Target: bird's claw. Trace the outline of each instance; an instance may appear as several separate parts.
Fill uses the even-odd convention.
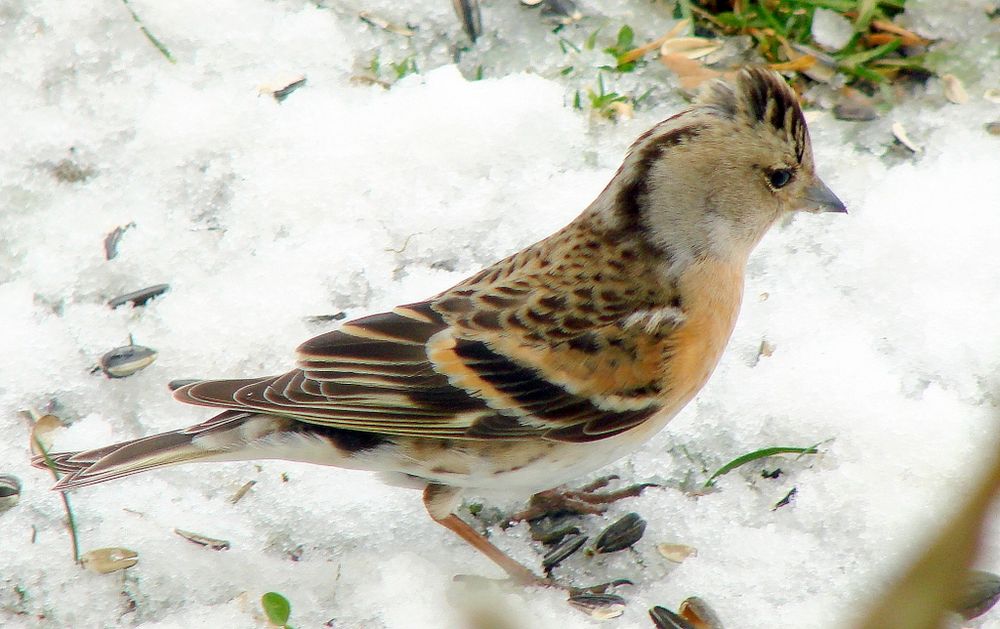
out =
[[[606,492],[597,492],[619,477],[613,475],[602,477],[576,490],[558,489],[544,491],[532,496],[527,508],[512,515],[510,523],[535,520],[543,517],[566,514],[581,515],[594,515],[603,513],[609,504],[625,498],[639,496],[645,488],[658,486],[653,483],[638,483],[618,490]]]

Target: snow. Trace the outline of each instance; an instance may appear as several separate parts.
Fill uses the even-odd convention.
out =
[[[257,600],[267,590],[287,595],[297,627],[463,627],[485,608],[502,613],[517,627],[590,627],[596,622],[567,606],[560,592],[526,589],[473,597],[451,579],[456,573],[500,577],[497,568],[426,517],[416,492],[384,486],[369,474],[275,461],[178,467],[72,493],[83,550],[119,545],[139,552],[138,566],[109,576],[83,572],[72,563],[60,503],[47,473],[29,467],[27,407],[49,408],[72,425],[58,435],[57,450],[86,448],[195,423],[207,413],[172,401],[165,384],[174,378],[262,376],[289,368],[296,344],[332,326],[307,319],[340,312],[356,316],[423,298],[564,225],[603,188],[636,135],[679,109],[682,101],[665,82],[631,121],[597,121],[570,106],[601,52],[561,52],[550,27],[513,1],[484,3],[484,40],[452,65],[461,33],[447,1],[365,3],[133,1],[128,4],[177,60],[172,65],[150,44],[118,1],[7,2],[0,10],[4,114],[0,119],[0,350],[0,472],[18,475],[24,485],[21,503],[2,514],[0,624],[6,627],[230,627],[263,625]],[[609,627],[650,627],[645,609],[699,595],[732,627],[845,627],[957,505],[995,446],[1000,365],[1000,246],[1000,140],[982,129],[1000,110],[979,96],[1000,82],[983,3],[916,3],[901,22],[945,38],[975,27],[975,37],[944,45],[973,98],[967,106],[948,104],[938,81],[868,126],[817,115],[810,124],[819,172],[851,209],[847,216],[798,216],[772,231],[751,260],[743,312],[728,351],[709,385],[670,426],[635,454],[607,468],[627,481],[664,483],[584,523],[591,534],[631,510],[649,524],[636,550],[591,559],[578,553],[555,572],[579,584],[630,575],[627,612]],[[694,498],[682,483],[760,446],[820,444],[821,456],[767,462],[785,471],[776,481],[760,478],[760,464],[723,476],[717,492]],[[651,2],[579,3],[592,22],[564,33],[578,44],[598,24],[611,36],[624,21],[636,25],[638,42],[668,30],[671,20]],[[127,340],[157,349],[158,361],[132,377],[112,381],[89,371],[101,354]],[[491,538],[521,561],[537,567],[542,551],[522,523]],[[382,80],[395,80],[390,65],[414,54],[420,70],[388,88],[352,81],[378,54]],[[164,281],[172,290],[143,307],[108,309],[108,298]],[[356,19],[362,8],[417,30],[412,41],[380,31]],[[699,553],[673,570],[654,548],[660,541],[694,545]],[[208,551],[173,534],[175,527],[230,541],[229,551]],[[258,89],[300,75],[308,82],[280,103]],[[892,146],[891,123],[901,122],[923,151],[915,156]],[[52,170],[65,159],[92,174],[81,182],[59,181]],[[988,536],[978,567],[1000,569],[1000,537]],[[133,221],[112,261],[104,259],[104,235]],[[257,483],[237,505],[228,498],[250,479]],[[618,90],[658,75],[652,66],[646,75],[621,79]],[[790,506],[771,509],[794,486],[798,491]],[[763,338],[775,348],[772,356],[756,356]],[[995,610],[977,626],[1000,628]],[[486,80],[468,79],[483,64]]]
[[[830,50],[835,51],[842,49],[849,41],[853,34],[853,26],[846,17],[832,10],[819,8],[815,10],[811,27],[811,33],[815,41],[822,46]]]

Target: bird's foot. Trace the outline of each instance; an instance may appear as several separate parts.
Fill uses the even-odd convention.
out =
[[[570,514],[579,515],[591,515],[603,513],[609,504],[625,498],[639,496],[645,488],[657,486],[653,483],[639,483],[618,490],[602,492],[597,491],[604,488],[613,480],[617,479],[617,475],[608,475],[600,478],[576,490],[558,488],[541,492],[531,497],[527,508],[514,514],[510,519],[510,523],[535,520],[547,516]]]

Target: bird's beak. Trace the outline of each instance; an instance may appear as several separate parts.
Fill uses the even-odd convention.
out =
[[[846,207],[843,203],[820,179],[816,178],[810,186],[804,191],[804,198],[806,202],[804,209],[808,211],[817,212],[826,212],[847,213]]]

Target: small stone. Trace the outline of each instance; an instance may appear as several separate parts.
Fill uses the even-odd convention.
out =
[[[873,107],[864,103],[845,99],[837,103],[833,109],[833,115],[838,119],[848,121],[869,121],[879,118]]]

